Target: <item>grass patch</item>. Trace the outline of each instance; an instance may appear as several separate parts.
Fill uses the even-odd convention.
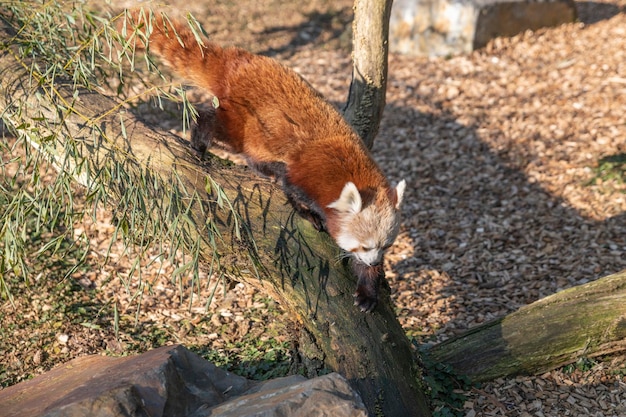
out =
[[[626,184],[626,152],[613,155],[607,156],[600,159],[597,166],[593,169],[594,175],[588,182],[587,185],[595,185],[604,182],[614,181],[620,184]]]
[[[197,346],[188,347],[193,351],[219,367],[243,377],[254,380],[266,380],[288,375],[291,366],[290,343],[277,341],[276,339],[271,338],[266,340],[244,340],[227,344],[224,350],[207,350]]]

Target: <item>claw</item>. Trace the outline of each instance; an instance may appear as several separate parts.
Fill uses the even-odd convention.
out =
[[[377,300],[378,299],[360,295],[356,292],[354,295],[355,298],[354,305],[359,307],[360,311],[364,313],[369,313],[374,310],[377,304]]]

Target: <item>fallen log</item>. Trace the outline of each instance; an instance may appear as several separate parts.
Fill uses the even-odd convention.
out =
[[[586,284],[564,290],[523,307],[507,316],[476,327],[459,336],[425,350],[434,361],[451,365],[456,374],[468,376],[472,381],[486,381],[498,378],[523,374],[528,375],[540,374],[574,362],[581,357],[597,357],[626,351],[626,270]]]

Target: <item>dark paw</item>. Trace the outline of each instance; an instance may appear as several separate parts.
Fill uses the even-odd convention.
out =
[[[378,300],[377,294],[372,294],[368,288],[362,287],[358,287],[354,295],[354,305],[358,307],[362,312],[367,313],[373,311],[377,304]]]
[[[202,157],[207,149],[211,146],[213,138],[215,126],[215,115],[214,111],[200,111],[197,120],[191,125],[191,145],[194,150],[196,150]]]
[[[357,278],[357,288],[354,295],[355,301],[355,305],[359,307],[362,312],[371,312],[376,307],[378,300],[378,293],[380,282],[384,277],[384,269],[382,264],[370,266],[357,261],[353,260],[353,270]]]

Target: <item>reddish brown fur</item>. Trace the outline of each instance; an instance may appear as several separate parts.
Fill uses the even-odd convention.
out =
[[[326,207],[338,198],[345,184],[351,180],[364,196],[371,195],[370,201],[364,201],[365,205],[387,198],[395,200],[395,189],[389,187],[386,179],[359,138],[334,107],[327,102],[300,76],[270,58],[253,54],[238,48],[223,48],[203,38],[204,45],[200,46],[186,23],[170,22],[157,16],[152,19],[153,30],[149,39],[149,50],[159,55],[176,73],[208,91],[219,99],[219,106],[216,110],[215,139],[228,145],[232,151],[244,154],[254,162],[285,162],[287,169],[287,181],[297,186],[324,211],[327,229],[333,238],[338,233],[337,212]],[[133,20],[142,21],[136,12]]]

